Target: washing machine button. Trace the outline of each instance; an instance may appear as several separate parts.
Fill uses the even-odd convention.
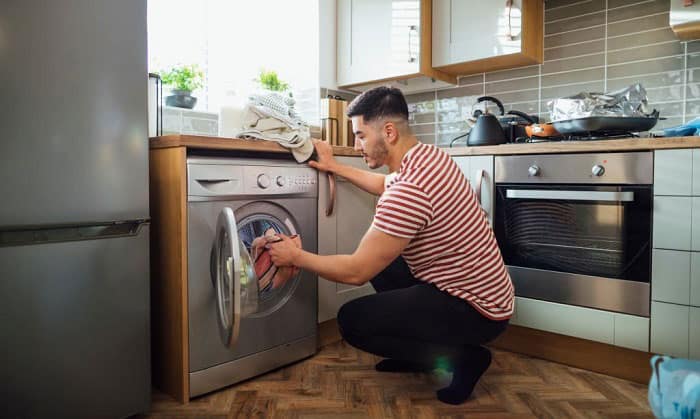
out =
[[[276,179],[276,184],[281,187],[285,186],[286,182],[285,183],[285,178],[281,176],[277,176]]]
[[[269,176],[265,174],[259,174],[257,178],[257,183],[260,188],[265,189],[269,187],[271,182]]]

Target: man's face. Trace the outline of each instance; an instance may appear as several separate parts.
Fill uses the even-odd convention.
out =
[[[355,136],[355,142],[354,149],[362,152],[364,160],[370,169],[376,169],[386,164],[386,160],[388,153],[383,127],[382,121],[373,121],[366,125],[363,116],[355,116],[351,118],[353,129]]]

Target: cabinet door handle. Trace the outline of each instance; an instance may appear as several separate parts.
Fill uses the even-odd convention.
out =
[[[329,185],[329,192],[326,210],[326,216],[332,216],[334,209],[334,205],[336,198],[336,179],[334,174],[330,172],[327,172],[327,176]]]
[[[416,57],[413,56],[412,49],[412,33],[415,31],[417,34],[417,26],[415,25],[410,25],[409,27],[408,40],[408,63],[412,63],[416,61]]]
[[[521,34],[513,35],[512,26],[512,10],[518,6],[514,4],[514,0],[506,0],[507,20],[506,34],[505,35],[506,39],[510,41],[514,41]]]
[[[477,202],[478,200],[479,205],[483,207],[482,204],[481,193],[484,174],[484,170],[483,169],[479,169],[478,171],[477,169],[477,182],[475,190],[476,194]]]

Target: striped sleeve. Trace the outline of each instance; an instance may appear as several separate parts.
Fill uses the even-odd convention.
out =
[[[433,216],[433,211],[430,199],[426,193],[419,187],[412,183],[404,181],[398,181],[383,193],[378,202],[372,226],[376,229],[390,235],[405,238],[413,238],[424,228],[429,224]]]

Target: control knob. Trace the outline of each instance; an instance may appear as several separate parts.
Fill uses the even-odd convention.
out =
[[[540,172],[540,168],[536,165],[532,165],[528,168],[528,172],[529,176],[539,176]]]
[[[284,177],[280,176],[277,176],[276,179],[276,183],[279,187],[283,187],[285,185],[285,181]]]
[[[592,168],[592,172],[593,176],[599,177],[603,175],[605,173],[605,169],[604,166],[600,165],[594,165]]]
[[[257,183],[260,188],[265,189],[269,187],[270,185],[270,179],[268,175],[264,174],[260,174],[257,178]]]

